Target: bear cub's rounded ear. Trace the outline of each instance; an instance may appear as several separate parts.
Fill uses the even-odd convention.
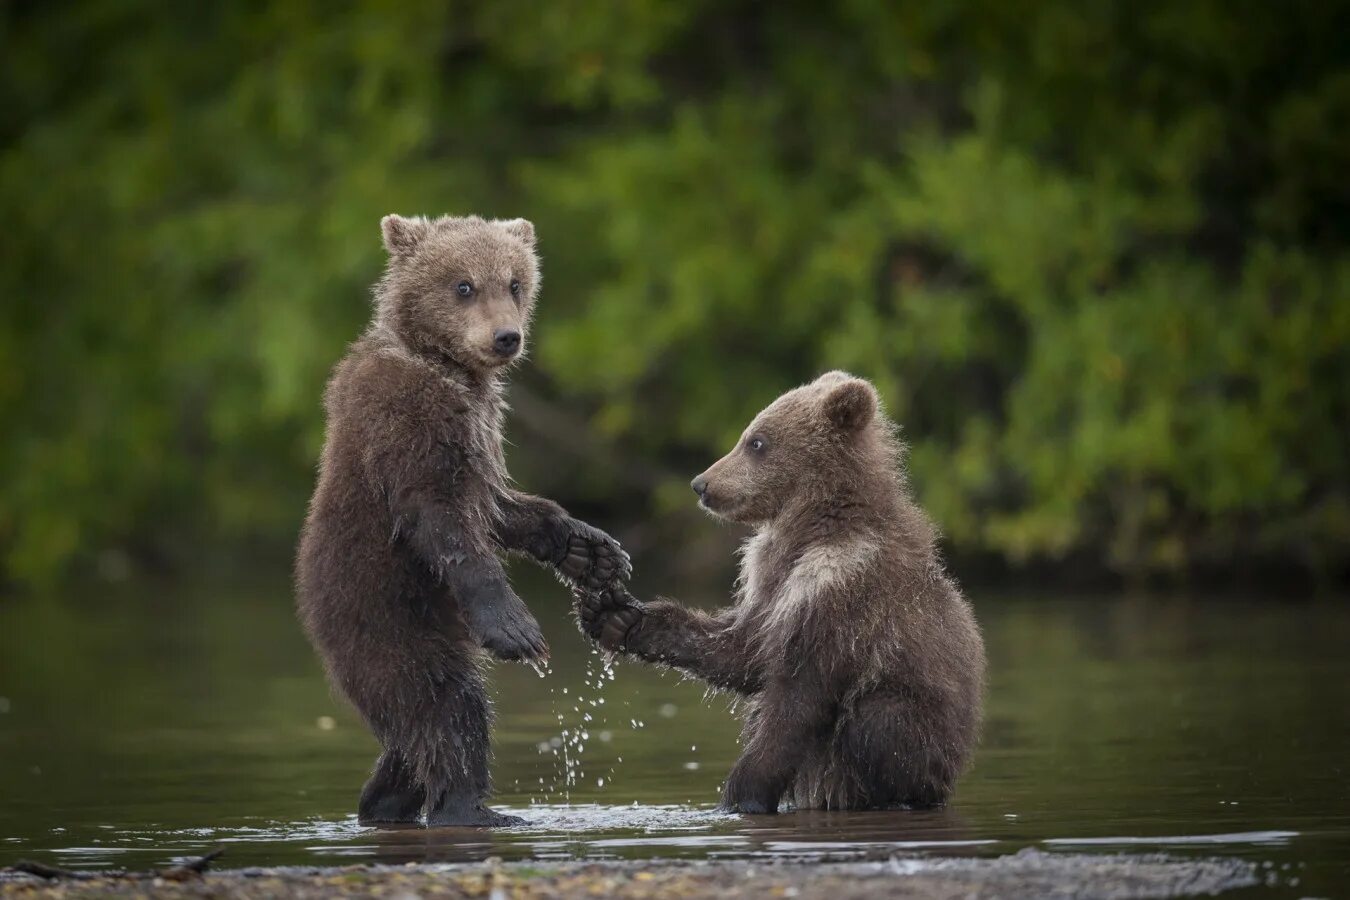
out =
[[[831,424],[844,432],[855,432],[867,426],[876,414],[879,402],[876,390],[869,382],[849,376],[835,377],[844,373],[832,373],[822,377],[829,386],[823,404],[826,417]]]
[[[521,240],[529,247],[534,247],[536,243],[535,229],[531,221],[522,218],[507,220],[502,220],[501,224],[507,231]]]
[[[391,255],[408,255],[414,252],[428,231],[428,223],[421,217],[411,219],[391,213],[380,220],[385,247]]]

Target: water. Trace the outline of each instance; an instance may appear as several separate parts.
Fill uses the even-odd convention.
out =
[[[562,588],[522,573],[517,585],[537,612],[554,652],[546,679],[524,666],[495,668],[497,805],[531,819],[528,827],[495,832],[362,829],[353,820],[355,798],[377,748],[350,712],[332,699],[293,618],[285,575],[253,584],[194,588],[152,582],[0,604],[0,865],[28,856],[69,867],[151,867],[222,844],[229,865],[536,859],[804,857],[842,860],[892,855],[995,856],[1032,846],[1048,852],[1165,852],[1175,855],[1233,855],[1258,862],[1273,883],[1257,893],[1335,896],[1350,882],[1350,602],[1231,597],[1033,597],[972,590],[989,647],[991,678],[983,745],[952,806],[935,812],[803,813],[747,820],[714,812],[719,784],[737,754],[736,725],[725,698],[707,698],[701,685],[622,661],[611,679],[574,630]]]

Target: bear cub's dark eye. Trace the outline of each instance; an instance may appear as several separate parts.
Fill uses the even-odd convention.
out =
[[[512,296],[517,297],[520,295],[521,287],[519,280],[511,280],[509,288]]]
[[[457,293],[462,297],[470,297],[473,293],[473,285],[467,281],[460,281],[456,287]]]
[[[747,442],[746,446],[752,453],[761,453],[765,450],[766,443],[762,437],[758,436],[752,436]]]

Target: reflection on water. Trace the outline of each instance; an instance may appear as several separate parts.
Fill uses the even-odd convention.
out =
[[[144,850],[157,855],[194,856],[216,846],[230,847],[230,859],[240,859],[236,844],[251,858],[258,847],[358,861],[388,863],[478,861],[491,854],[510,859],[616,859],[620,858],[765,857],[856,859],[916,850],[958,852],[997,845],[1000,841],[962,837],[966,830],[952,809],[919,813],[898,819],[893,813],[830,814],[810,812],[744,819],[705,807],[635,803],[626,806],[580,803],[502,808],[530,819],[527,825],[490,832],[472,829],[364,828],[352,817],[229,827],[107,829],[96,847],[62,847],[52,850],[57,857],[85,865],[125,864],[120,855]]]
[[[1222,834],[1140,837],[1115,836],[1111,837],[1054,838],[1045,840],[1045,844],[1053,846],[1138,846],[1157,847],[1231,845],[1284,845],[1297,836],[1298,832],[1286,831],[1259,831],[1251,832]]]
[[[519,586],[542,620],[555,656],[545,679],[523,666],[496,667],[498,805],[531,820],[527,826],[499,831],[361,829],[350,814],[376,746],[347,709],[331,700],[316,663],[294,624],[286,581],[210,591],[158,584],[0,605],[0,864],[28,855],[75,867],[146,867],[224,844],[230,864],[464,861],[485,859],[808,857],[826,859],[999,856],[1032,846],[1048,852],[1154,852],[1242,856],[1289,874],[1280,890],[1329,894],[1350,875],[1350,801],[1345,760],[1350,757],[1350,603],[1267,600],[1119,597],[1045,599],[973,594],[989,645],[991,678],[983,745],[952,806],[940,811],[842,814],[813,811],[742,819],[713,811],[720,781],[736,756],[736,725],[725,698],[708,698],[700,685],[624,662],[610,669],[576,637],[560,587],[522,574]]]

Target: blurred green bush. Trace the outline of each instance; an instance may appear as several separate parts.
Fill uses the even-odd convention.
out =
[[[671,0],[457,3],[407,2],[186,4],[90,1],[6,4],[0,14],[0,203],[6,234],[0,245],[0,549],[11,580],[60,579],[110,548],[143,560],[205,544],[289,544],[301,517],[321,436],[320,394],[328,369],[368,318],[367,291],[382,266],[377,220],[385,212],[529,215],[540,228],[547,280],[525,389],[617,458],[638,461],[646,489],[621,488],[606,469],[551,466],[552,441],[522,438],[511,455],[535,487],[633,521],[661,514],[677,494],[666,471],[693,472],[725,448],[764,401],[826,368],[843,367],[876,380],[911,443],[914,482],[955,549],[1019,562],[1077,559],[1124,572],[1171,572],[1257,559],[1341,572],[1350,558],[1350,64],[1343,50],[1350,23],[1346,2],[1136,2],[756,3]]]

